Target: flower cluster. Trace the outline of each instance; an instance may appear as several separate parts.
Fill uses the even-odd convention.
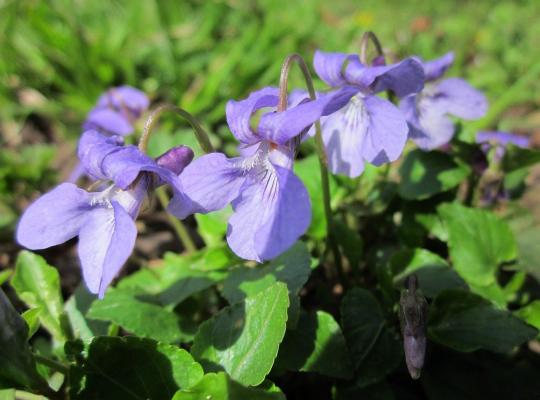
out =
[[[305,233],[311,221],[311,206],[308,193],[303,183],[293,172],[293,162],[300,143],[315,122],[320,120],[330,171],[356,178],[362,173],[365,161],[378,166],[399,159],[409,136],[423,149],[432,149],[449,141],[455,131],[449,114],[467,119],[480,117],[486,110],[486,99],[463,80],[453,78],[439,80],[454,59],[451,54],[429,63],[413,57],[387,66],[382,56],[370,64],[362,63],[357,55],[316,51],[314,61],[315,72],[331,88],[327,93],[319,93],[314,100],[298,93],[285,110],[279,109],[280,93],[278,88],[268,87],[251,93],[246,99],[228,102],[225,110],[227,122],[233,135],[240,143],[240,156],[232,158],[218,152],[209,153],[191,162],[194,153],[182,145],[153,160],[135,146],[123,145],[123,136],[133,132],[133,123],[150,104],[143,92],[125,86],[112,89],[102,96],[87,118],[77,154],[86,174],[97,182],[98,191],[83,190],[72,183],[64,183],[41,197],[26,210],[18,226],[17,239],[20,244],[31,249],[41,249],[60,244],[74,237],[79,236],[78,249],[85,281],[90,290],[102,296],[133,250],[137,233],[134,222],[147,195],[159,185],[169,184],[174,194],[168,211],[182,219],[193,213],[210,213],[231,204],[234,211],[228,222],[227,240],[231,249],[242,258],[261,262],[280,255]],[[387,100],[377,94],[385,91],[392,94]],[[398,107],[390,100],[395,96],[400,99]],[[252,116],[257,113],[259,117],[255,125]]]

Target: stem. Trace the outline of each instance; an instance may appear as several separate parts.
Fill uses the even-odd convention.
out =
[[[191,253],[196,252],[197,248],[190,235],[188,231],[181,221],[177,219],[171,215],[167,213],[167,218],[171,226],[172,226],[184,248],[186,249],[187,253]],[[165,191],[163,187],[159,187],[161,188],[156,189],[156,193],[158,200],[164,209],[168,206],[169,200]]]
[[[378,38],[373,31],[366,31],[362,36],[360,43],[360,53],[359,57],[361,63],[367,66],[369,64],[368,57],[368,48],[370,41],[375,46],[377,57],[383,57],[384,60],[384,54],[382,46]],[[391,90],[386,90],[387,97],[391,102],[395,102],[395,97]]]
[[[153,110],[147,120],[138,146],[141,151],[146,152],[151,133],[156,122],[162,113],[169,111],[176,113],[188,121],[193,128],[197,140],[202,149],[206,154],[214,151],[213,147],[210,142],[208,135],[197,119],[184,109],[169,104],[165,104],[159,106]]]
[[[367,54],[368,47],[370,40],[374,45],[378,56],[384,56],[381,44],[376,35],[371,31],[366,31],[362,36],[360,43],[360,62],[365,65],[368,65]]]
[[[331,206],[331,200],[329,182],[329,176],[327,167],[328,163],[321,131],[320,121],[316,121],[315,126],[316,131],[315,140],[319,163],[321,179],[321,183],[323,191],[323,203],[327,228],[327,233],[328,243],[333,253],[338,274],[340,281],[344,284],[343,275],[343,269],[340,251],[334,236],[334,227]],[[297,54],[292,54],[287,57],[282,66],[280,78],[279,92],[278,113],[287,109],[287,87],[290,70],[295,61],[303,73],[311,100],[316,100],[316,94],[310,72],[303,58]]]
[[[116,324],[115,323],[111,323],[108,328],[107,332],[107,336],[118,336],[120,327]]]
[[[48,358],[38,354],[33,354],[34,358],[37,362],[46,366],[64,375],[67,375],[69,371],[69,368],[63,364],[54,360]]]

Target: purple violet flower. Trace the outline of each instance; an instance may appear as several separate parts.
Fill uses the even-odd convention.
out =
[[[375,65],[365,65],[361,63],[358,56],[339,53],[328,53],[316,51],[314,58],[314,68],[320,78],[333,88],[341,88],[341,95],[349,100],[343,107],[333,114],[322,120],[322,134],[328,156],[329,167],[333,173],[356,177],[362,173],[366,161],[375,165],[379,165],[396,160],[401,154],[407,140],[408,128],[405,118],[400,110],[389,101],[375,95],[381,91],[390,90],[400,97],[419,92],[423,89],[424,75],[422,67],[415,59],[408,59],[396,64],[382,66],[383,58],[378,58]]]
[[[251,128],[251,117],[257,111],[266,107],[276,108],[278,101],[278,88],[265,88],[251,94],[248,98],[240,101],[229,101],[226,108],[227,122],[234,136],[242,143],[241,156],[229,159],[222,153],[211,153],[198,158],[186,168],[180,178],[186,195],[193,201],[195,212],[206,213],[221,209],[231,202],[234,212],[228,222],[227,241],[232,250],[240,257],[261,262],[276,257],[290,247],[308,228],[311,218],[311,207],[308,193],[303,183],[292,171],[294,157],[298,138],[321,116],[332,112],[342,104],[330,96],[312,101],[307,101],[281,112],[264,112],[256,129]]]
[[[99,97],[95,107],[88,114],[86,119],[83,124],[83,131],[94,130],[108,136],[125,136],[131,134],[134,130],[134,124],[136,121],[149,106],[149,99],[143,92],[135,88],[128,86],[121,86],[110,89]],[[84,167],[79,162],[66,180],[69,182],[75,183],[84,173]]]
[[[440,79],[454,61],[454,56],[452,52],[441,57],[425,63],[419,57],[418,59],[422,64],[426,78],[426,84],[424,90],[419,94],[413,94],[403,98],[400,102],[400,108],[405,114],[410,127],[409,136],[422,150],[430,150],[450,142],[455,132],[454,125],[449,115],[455,116],[467,120],[472,120],[480,118],[484,115],[487,109],[487,100],[482,93],[471,86],[463,79],[455,78]]]
[[[135,122],[149,106],[149,100],[143,92],[135,88],[128,86],[121,86],[110,89],[99,98],[95,107],[89,113],[83,125],[83,130],[85,131],[93,129],[109,135],[116,135],[125,136],[131,134],[134,130],[133,126]]]
[[[517,135],[513,133],[508,132],[490,131],[481,131],[476,134],[476,143],[486,144],[489,146],[481,146],[485,152],[490,147],[495,146],[499,146],[503,149],[510,144],[525,149],[530,146],[530,139],[526,136]]]
[[[110,284],[130,255],[134,247],[137,234],[135,220],[148,193],[158,186],[167,183],[173,188],[174,194],[169,210],[180,218],[184,218],[191,213],[191,201],[184,196],[178,176],[193,157],[193,152],[188,147],[182,146],[173,148],[155,160],[147,156],[134,146],[122,146],[116,138],[107,137],[95,131],[87,131],[82,136],[79,148],[79,156],[87,172],[96,179],[113,182],[104,187],[102,191],[92,192],[84,190],[71,183],[63,183],[39,198],[29,206],[22,216],[17,228],[17,241],[23,246],[33,250],[43,249],[63,243],[77,236],[79,237],[78,250],[85,282],[90,291],[103,297],[106,289]]]

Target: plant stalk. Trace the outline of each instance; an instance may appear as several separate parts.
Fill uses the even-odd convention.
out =
[[[190,235],[186,227],[176,218],[168,213],[167,212],[167,217],[170,224],[175,231],[180,241],[188,254],[195,252],[197,248]],[[161,187],[156,189],[156,195],[161,205],[165,210],[168,205],[169,200],[167,195],[163,187]]]
[[[196,118],[184,109],[170,104],[163,104],[154,109],[146,121],[143,133],[138,146],[141,151],[146,152],[151,133],[159,117],[165,112],[174,112],[188,121],[193,128],[197,140],[202,149],[206,154],[214,151],[213,146],[212,146],[207,133]]]
[[[327,225],[327,237],[329,246],[333,254],[338,276],[342,284],[344,283],[344,275],[341,254],[336,240],[331,207],[331,201],[327,157],[322,136],[320,123],[318,120],[315,124],[316,133],[315,138],[316,147],[319,163],[323,196],[323,202],[325,217]],[[287,57],[283,63],[280,76],[278,112],[286,110],[287,106],[287,93],[288,79],[291,67],[296,62],[303,74],[311,100],[316,100],[316,93],[313,84],[311,74],[303,58],[297,54],[292,54]]]

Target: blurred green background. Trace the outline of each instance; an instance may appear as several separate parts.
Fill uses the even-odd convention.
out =
[[[477,127],[496,128],[533,135],[540,130],[539,95],[540,50],[540,6],[538,1],[408,1],[292,1],[276,0],[254,1],[132,1],[17,0],[0,2],[0,193],[0,238],[9,239],[17,217],[30,199],[66,176],[75,161],[74,151],[84,117],[101,93],[111,86],[127,84],[143,89],[155,103],[163,101],[180,105],[198,116],[215,135],[216,144],[227,148],[227,130],[224,118],[224,105],[229,98],[243,98],[252,90],[268,85],[277,85],[282,59],[296,51],[310,63],[315,49],[357,52],[359,39],[364,30],[373,30],[379,37],[391,61],[414,53],[428,60],[453,49],[457,61],[449,74],[464,76],[487,94],[495,110]],[[163,135],[154,145],[154,152],[170,144],[191,143],[192,139],[178,130],[182,123],[172,119],[162,127]],[[299,73],[295,73],[290,87],[303,84]]]

